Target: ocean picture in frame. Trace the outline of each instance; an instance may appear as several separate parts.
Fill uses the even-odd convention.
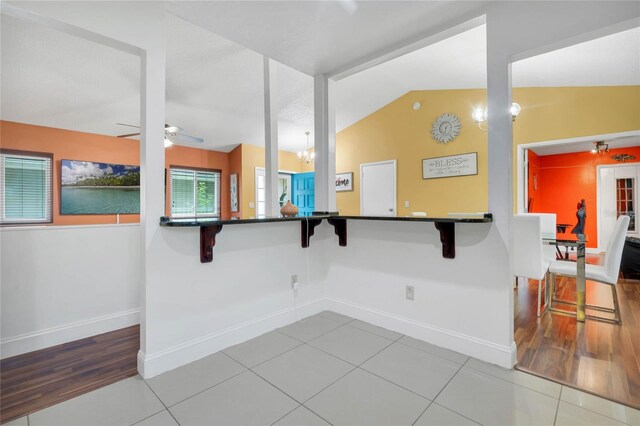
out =
[[[61,190],[60,215],[110,214],[140,214],[140,166],[119,165],[104,163],[70,160],[61,160]]]

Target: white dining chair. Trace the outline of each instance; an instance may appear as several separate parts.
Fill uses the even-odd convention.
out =
[[[557,217],[555,213],[525,213],[522,215],[533,215],[541,217],[541,231],[543,235],[551,236],[555,236],[557,232],[556,224],[557,222]],[[555,245],[543,244],[543,251],[545,258],[549,263],[557,259],[557,249]]]
[[[597,265],[585,264],[585,276],[587,280],[595,281],[601,283],[610,285],[612,293],[614,308],[612,309],[599,306],[586,304],[586,307],[591,309],[614,314],[614,319],[599,316],[587,315],[590,318],[602,321],[620,324],[622,323],[616,287],[618,279],[625,240],[630,220],[630,216],[623,215],[619,216],[605,252],[603,265]],[[549,268],[551,288],[551,293],[553,296],[554,291],[556,275],[575,277],[577,273],[577,265],[575,262],[563,261],[552,261]],[[562,301],[562,303],[571,304],[576,304],[573,302]]]
[[[542,220],[539,215],[527,214],[513,216],[511,232],[511,261],[513,274],[518,277],[530,278],[538,281],[538,292],[537,315],[539,318],[547,308],[549,303],[549,298],[547,286],[547,274],[550,262],[546,258],[543,248],[541,225]],[[542,291],[543,281],[545,289],[545,298],[544,308],[542,305]]]

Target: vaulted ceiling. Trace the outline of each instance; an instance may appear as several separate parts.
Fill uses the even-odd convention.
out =
[[[178,2],[169,4],[170,11],[194,22],[170,14],[167,23],[167,123],[182,127],[188,133],[205,138],[204,148],[228,151],[240,143],[264,145],[262,61],[261,51],[282,62],[278,67],[279,141],[282,149],[296,151],[305,146],[305,131],[313,131],[313,80],[308,74],[339,71],[373,53],[389,49],[403,40],[413,39],[444,22],[452,22],[454,15],[471,15],[484,2],[455,2],[455,9],[447,2],[269,2],[270,8],[259,2]],[[130,130],[114,123],[139,124],[139,58],[15,18],[2,15],[2,119],[111,135],[126,133]],[[338,131],[349,126],[411,90],[481,88],[486,86],[486,29],[482,25],[341,80],[336,83],[336,122]],[[640,85],[640,29],[634,29],[515,63],[513,69],[513,86]]]

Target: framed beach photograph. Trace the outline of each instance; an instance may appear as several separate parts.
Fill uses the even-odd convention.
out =
[[[348,172],[346,173],[341,173],[336,175],[336,184],[335,188],[336,192],[342,192],[353,191],[353,172]]]
[[[71,160],[61,160],[61,176],[60,215],[113,214],[140,214],[140,166],[135,166]]]

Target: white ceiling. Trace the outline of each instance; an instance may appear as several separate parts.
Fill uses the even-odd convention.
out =
[[[332,74],[362,59],[397,46],[408,40],[418,39],[437,28],[445,29],[464,20],[481,15],[487,1],[367,1],[340,0],[336,1],[210,1],[169,1],[169,9],[172,13],[237,43],[264,54],[280,62],[309,75]]]
[[[587,152],[594,148],[594,143],[597,140],[585,140],[555,145],[557,144],[552,144],[537,146],[530,149],[540,156],[544,156],[580,152]],[[634,135],[615,138],[608,138],[603,140],[609,145],[609,150],[621,148],[636,147],[640,146],[640,135]]]
[[[139,61],[137,57],[10,17],[2,15],[2,119],[111,135],[130,132],[128,128],[116,126],[116,122],[137,124],[139,120]],[[412,19],[438,11],[446,19],[451,11],[444,2],[391,2],[366,3],[342,2],[297,2],[267,3],[227,2],[201,3],[181,2],[170,5],[172,10],[236,39],[247,38],[249,47],[275,49],[273,57],[304,71],[339,69],[375,48],[379,51],[401,37],[410,37]],[[228,151],[240,143],[264,145],[262,55],[171,14],[168,21],[167,82],[167,123],[184,128],[187,133],[205,138],[205,144],[192,146]],[[382,107],[410,90],[480,88],[486,87],[486,50],[485,25],[476,28],[336,82],[336,128],[340,131]],[[513,86],[614,85],[640,84],[640,29],[635,29],[513,64]],[[279,142],[282,149],[293,151],[301,150],[306,143],[304,131],[313,131],[313,78],[279,63]],[[430,18],[420,28],[425,29],[437,22]],[[476,7],[463,1],[457,7]],[[257,18],[268,24],[252,25]],[[238,20],[242,12],[248,12],[239,25]]]
[[[115,125],[116,122],[139,125],[139,58],[119,51],[6,15],[2,15],[2,119],[6,120],[108,135],[132,133],[135,129]],[[240,143],[264,144],[262,56],[170,14],[168,21],[166,105],[166,123],[182,127],[186,133],[205,138],[205,144],[184,144],[190,146],[229,151]],[[279,141],[282,149],[295,151],[303,148],[306,143],[305,131],[313,130],[313,78],[278,63]]]

